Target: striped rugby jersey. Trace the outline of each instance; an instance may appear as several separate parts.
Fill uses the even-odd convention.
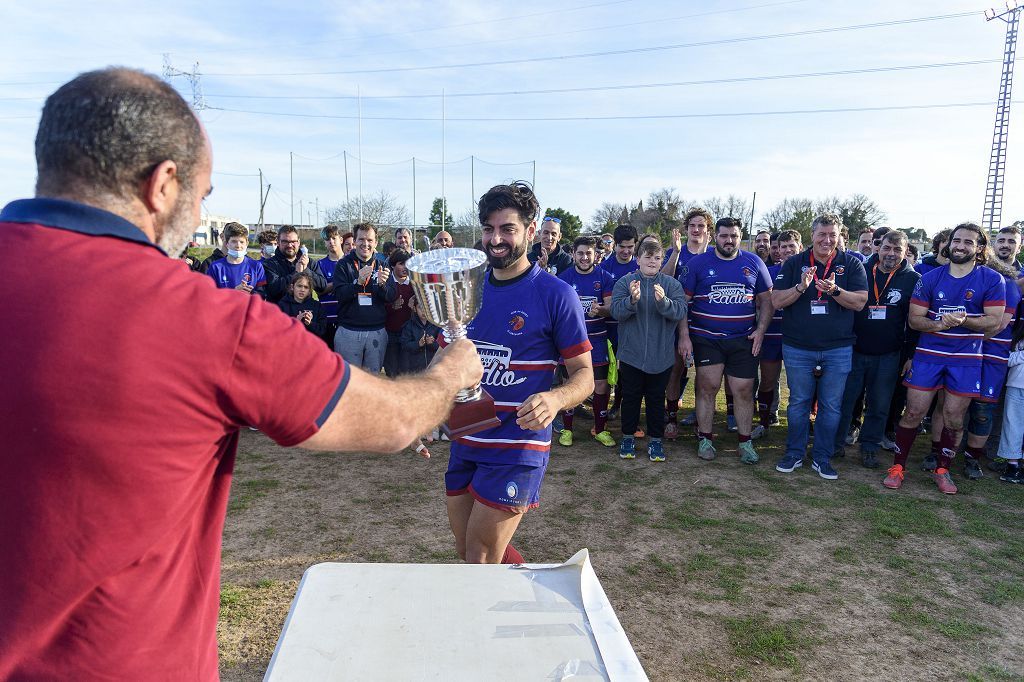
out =
[[[782,345],[782,326],[783,308],[774,309],[773,317],[765,333],[764,343],[769,343]],[[782,266],[782,262],[767,268],[772,282],[774,282]]]
[[[331,323],[337,323],[338,306],[338,302],[333,293],[329,294],[323,293],[318,295],[321,306],[321,310],[326,320]],[[317,261],[314,266],[324,277],[329,284],[333,282],[335,269],[340,260],[332,260],[327,256]]]
[[[261,262],[245,256],[240,264],[230,264],[225,257],[211,263],[207,273],[215,281],[218,288],[236,288],[243,282],[255,288],[267,286],[267,279],[264,267]]]
[[[698,255],[689,261],[682,269],[681,279],[685,293],[692,301],[689,307],[688,320],[690,333],[701,337],[713,339],[729,339],[745,337],[753,331],[756,325],[756,295],[772,290],[772,282],[766,265],[756,254],[740,250],[732,260],[724,260],[714,251]]]
[[[1006,306],[1006,312],[1010,314],[1010,320],[1007,326],[991,338],[984,339],[982,348],[984,363],[1008,364],[1014,326],[1016,321],[1016,309],[1022,297],[1014,278],[1004,277]]]
[[[607,332],[606,317],[593,317],[589,315],[592,306],[603,302],[607,296],[610,300],[615,281],[609,273],[596,267],[586,274],[580,274],[574,266],[558,274],[558,278],[572,286],[579,299],[584,316],[588,337],[593,348],[593,359],[595,364],[608,364],[607,345]]]
[[[526,399],[534,394],[550,390],[559,358],[570,359],[591,350],[579,298],[569,284],[542,270],[534,264],[524,277],[506,285],[495,285],[488,270],[483,290],[481,310],[467,327],[467,336],[475,343],[484,367],[482,386],[494,399],[500,425],[456,440],[452,443],[451,452],[464,459],[483,462],[537,466],[546,464],[550,451],[551,427],[536,431],[525,431],[516,424],[516,411]]]
[[[599,267],[606,272],[612,277],[613,288],[615,283],[622,277],[639,269],[638,263],[634,257],[628,263],[620,263],[613,253],[612,255],[602,261]],[[610,317],[605,320],[607,330],[611,331],[617,329],[618,323],[614,318]]]
[[[927,308],[927,319],[936,320],[945,313],[963,311],[970,317],[979,317],[984,314],[984,307],[1006,306],[1004,277],[987,267],[976,267],[968,274],[961,278],[951,277],[948,264],[929,271],[923,275],[913,293],[911,303]],[[981,366],[984,333],[958,326],[944,331],[921,333],[914,357],[926,361],[948,364]]]

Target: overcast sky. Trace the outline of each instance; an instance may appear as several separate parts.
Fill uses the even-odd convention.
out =
[[[214,145],[214,194],[205,202],[208,212],[252,223],[258,215],[258,168],[271,186],[266,222],[292,220],[289,157],[294,152],[294,215],[344,201],[346,153],[349,195],[368,194],[384,189],[413,209],[412,157],[417,158],[415,219],[424,223],[433,197],[442,194],[441,155],[448,161],[443,182],[451,213],[458,215],[492,184],[534,176],[540,201],[589,218],[602,202],[635,203],[660,187],[674,187],[688,201],[732,193],[750,198],[756,191],[759,214],[786,197],[866,194],[880,204],[894,226],[937,229],[981,217],[1006,24],[984,21],[985,0],[816,1],[726,0],[712,2],[633,0],[520,1],[510,4],[476,1],[177,2],[168,4],[39,0],[4,4],[5,56],[0,57],[0,201],[31,195],[34,181],[33,138],[44,96],[79,72],[116,63],[162,74],[165,52],[176,70],[189,71],[197,61],[207,108],[200,112]],[[1024,128],[1011,132],[1006,187],[1018,187],[1024,176]],[[1002,222],[1024,219],[1024,197],[1008,190]],[[193,92],[187,79],[176,75],[171,82],[190,100]]]

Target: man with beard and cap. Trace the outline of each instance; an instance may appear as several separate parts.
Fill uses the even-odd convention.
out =
[[[839,427],[836,432],[835,453],[843,452],[847,432],[852,420],[856,401],[865,396],[866,410],[859,438],[862,465],[868,468],[878,468],[877,454],[880,449],[886,420],[894,388],[906,367],[901,367],[901,357],[911,357],[917,341],[917,333],[906,328],[912,294],[921,276],[905,262],[906,235],[898,230],[885,235],[877,257],[873,255],[867,260],[868,304],[854,315],[854,332],[856,336],[852,358],[852,367],[846,381]]]
[[[494,398],[500,425],[453,440],[445,481],[448,516],[459,556],[468,563],[522,563],[522,556],[509,544],[526,511],[539,505],[540,488],[550,454],[552,421],[561,411],[583,402],[595,389],[589,341],[580,300],[571,286],[527,259],[527,248],[535,236],[538,201],[527,183],[493,186],[478,202],[483,247],[490,263],[483,286],[481,309],[467,327],[467,337],[476,344],[486,369],[480,385]],[[552,388],[554,372],[561,358],[568,377],[559,387]]]
[[[811,248],[786,260],[776,277],[772,298],[775,309],[783,309],[783,356],[790,396],[787,411],[788,420],[786,452],[776,465],[777,472],[790,473],[802,466],[808,445],[810,407],[817,395],[818,413],[814,426],[812,467],[825,480],[835,480],[839,475],[831,464],[836,430],[839,424],[844,385],[851,368],[852,350],[856,337],[853,331],[854,312],[862,309],[867,299],[866,278],[862,262],[840,247],[843,220],[838,215],[826,213],[816,218],[811,225]]]
[[[688,315],[678,323],[678,353],[685,358],[692,356],[696,369],[696,405],[699,440],[697,456],[708,461],[716,457],[713,441],[713,421],[715,400],[724,375],[733,395],[738,433],[740,462],[754,465],[759,459],[751,441],[754,406],[753,387],[764,335],[772,319],[773,310],[771,300],[772,281],[763,259],[739,248],[742,238],[742,225],[739,219],[727,217],[718,220],[715,227],[715,250],[696,256],[683,267],[681,278],[688,305]]]
[[[309,270],[315,291],[319,294],[326,288],[327,282],[324,277],[318,270],[311,268],[308,254],[301,244],[298,231],[294,226],[284,225],[278,229],[277,249],[274,256],[263,262],[267,277],[267,300],[273,303],[280,301],[288,292],[288,285],[292,274]]]
[[[553,274],[557,275],[574,266],[571,254],[560,244],[561,230],[561,219],[557,217],[545,216],[540,226],[538,243],[534,245],[528,255],[529,263],[536,263],[543,269]]]
[[[445,417],[458,390],[478,383],[483,369],[471,343],[458,341],[423,375],[393,382],[373,377],[347,364],[296,321],[256,297],[217,288],[210,277],[196,276],[171,259],[191,237],[200,219],[201,202],[211,191],[212,150],[200,121],[172,86],[154,76],[122,67],[84,73],[55,91],[44,103],[35,142],[37,165],[36,198],[10,202],[0,214],[0,244],[7,253],[57,250],[76,277],[74,296],[55,297],[40,316],[38,296],[49,276],[33,260],[13,259],[0,274],[4,290],[13,295],[3,308],[4,352],[16,360],[0,366],[0,447],[2,518],[0,522],[0,680],[216,680],[221,540],[241,428],[251,424],[279,445],[324,451],[398,452]],[[386,428],[364,427],[392,414],[403,414]],[[409,396],[416,396],[416,410],[408,410]]]
[[[982,385],[983,340],[1004,328],[1005,286],[1003,277],[993,270],[984,266],[987,261],[987,237],[981,227],[971,223],[963,223],[954,228],[942,253],[950,262],[923,275],[913,294],[908,318],[909,326],[921,333],[910,368],[903,380],[908,389],[906,410],[896,430],[894,462],[883,482],[886,487],[896,490],[902,486],[908,456],[917,434],[917,428],[932,402],[935,391],[943,391],[942,419],[937,467],[932,476],[940,492],[953,495],[958,491],[948,472],[961,438],[964,416],[972,399],[980,397]]]

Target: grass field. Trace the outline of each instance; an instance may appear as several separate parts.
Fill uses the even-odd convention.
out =
[[[697,459],[692,436],[666,445],[667,462],[625,461],[587,436],[591,422],[577,417],[577,444],[571,448],[554,447],[539,510],[527,514],[514,543],[530,562],[561,562],[585,546],[619,618],[651,679],[917,679],[1024,680],[1024,489],[999,482],[991,473],[979,482],[967,482],[954,467],[960,495],[944,497],[917,467],[929,438],[919,438],[904,487],[898,493],[880,486],[885,470],[863,470],[856,456],[835,460],[841,479],[825,482],[807,467],[787,475],[774,470],[786,432],[779,426],[757,444],[763,460],[753,467],[738,463],[733,435],[717,425],[719,458],[709,463]],[[406,455],[319,454],[279,448],[262,435],[244,431],[242,438],[225,531],[219,638],[222,676],[227,680],[259,679],[265,670],[302,572],[314,562],[457,562],[444,510],[443,474],[448,454],[435,445],[430,461]]]

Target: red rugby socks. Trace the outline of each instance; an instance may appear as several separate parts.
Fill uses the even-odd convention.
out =
[[[524,558],[510,543],[506,548],[501,563],[504,564],[520,564],[524,563]]]

